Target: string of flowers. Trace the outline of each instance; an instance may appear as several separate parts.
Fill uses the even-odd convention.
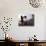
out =
[[[12,22],[12,18],[10,18],[4,17],[2,27],[1,28],[2,30],[5,34],[5,40],[6,38],[6,32],[10,30],[10,27]]]

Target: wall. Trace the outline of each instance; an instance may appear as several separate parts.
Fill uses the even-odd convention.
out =
[[[44,29],[45,25],[45,21],[43,20],[45,20],[45,16],[44,16],[46,13],[45,14],[46,10],[45,5],[44,7],[36,8],[32,8],[30,5],[28,0],[0,0],[0,17],[6,16],[7,17],[13,17],[13,20],[12,25],[10,31],[7,32],[11,34],[12,34],[13,37],[16,37],[17,40],[26,40],[30,38],[28,37],[32,37],[35,33],[36,34],[38,39],[40,40],[44,40],[45,38],[45,33],[44,35],[45,31],[45,27]],[[18,18],[19,14],[23,13],[21,14],[26,13],[34,13],[35,15],[35,26],[33,27],[19,27],[18,25],[18,21],[19,19]],[[0,35],[2,35],[1,33],[3,32],[1,31],[0,30]],[[5,39],[1,36],[0,37],[1,40],[2,38]]]

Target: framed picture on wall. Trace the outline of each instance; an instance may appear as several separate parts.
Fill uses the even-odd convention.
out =
[[[18,25],[21,26],[34,26],[34,14],[28,14],[24,15],[20,15],[19,17],[19,20]]]

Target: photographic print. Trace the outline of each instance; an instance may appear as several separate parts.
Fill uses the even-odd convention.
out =
[[[34,26],[34,14],[28,14],[30,15],[27,14],[25,15],[20,15],[19,18],[20,16],[18,24],[20,26]]]

